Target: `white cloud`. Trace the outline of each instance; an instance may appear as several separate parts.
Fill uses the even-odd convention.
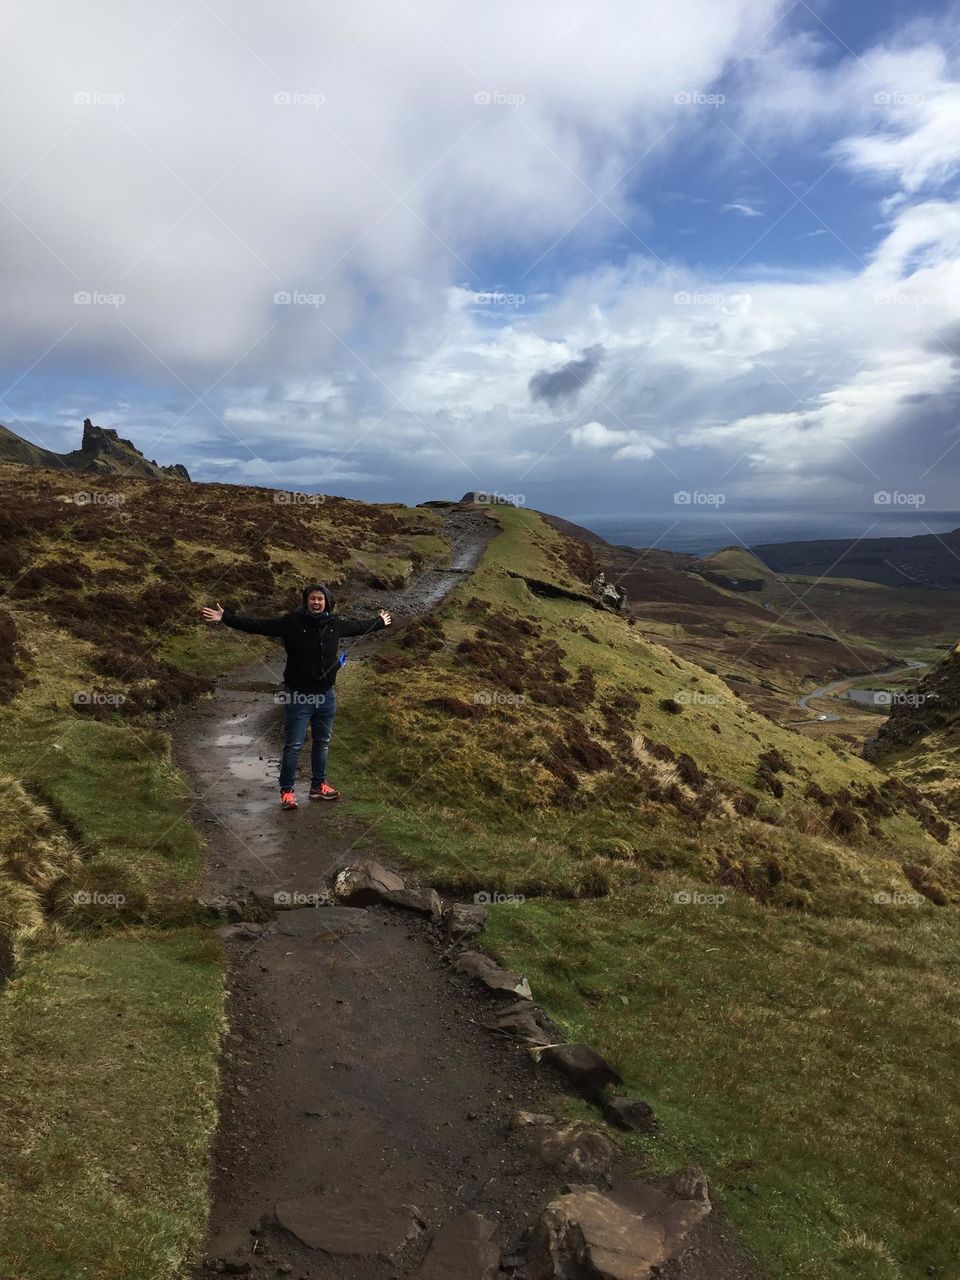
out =
[[[7,385],[39,358],[33,377],[64,370],[69,404],[86,403],[85,377],[125,388],[92,416],[129,434],[151,456],[154,438],[198,473],[223,471],[268,483],[424,484],[514,492],[603,490],[635,501],[642,478],[663,466],[702,488],[721,479],[732,495],[853,495],[887,469],[922,469],[947,428],[936,416],[957,385],[951,333],[960,332],[960,204],[939,188],[960,170],[960,86],[946,34],[895,36],[855,59],[808,37],[762,35],[788,6],[778,0],[679,0],[657,17],[624,0],[590,10],[573,0],[491,0],[479,9],[426,0],[391,8],[370,0],[330,8],[295,0],[280,9],[193,7],[175,23],[142,0],[111,10],[14,3],[23,20],[8,33],[2,91],[15,119],[1,141],[0,259],[15,306],[0,321]],[[740,60],[724,111],[734,130],[714,157],[722,182],[707,195],[667,191],[670,204],[717,207],[716,190],[745,195],[721,207],[738,220],[778,216],[747,171],[740,136],[763,158],[797,147],[860,182],[854,214],[875,225],[877,248],[856,269],[778,270],[774,234],[768,263],[711,273],[645,252],[610,254],[605,237],[616,214],[645,236],[662,172],[647,168],[666,151],[675,163],[720,110],[674,103],[676,92],[702,91],[757,38],[756,55]],[[554,407],[530,398],[530,379],[597,347],[604,355],[587,386]],[[77,290],[123,293],[123,305],[74,305]],[[74,93],[125,95],[123,104],[74,103]],[[614,215],[596,220],[586,214],[602,191]],[[549,296],[538,274],[537,259],[549,268]]]
[[[751,218],[761,218],[765,215],[759,210],[753,206],[744,202],[733,202],[722,205],[722,211],[727,212],[732,212],[744,217]]]
[[[570,430],[570,436],[574,446],[592,449],[599,449],[626,442],[630,437],[630,433],[622,430],[612,430],[597,421],[592,421]]]
[[[595,420],[570,429],[569,435],[575,448],[594,450],[611,449],[618,446],[612,456],[614,461],[647,461],[655,456],[657,449],[667,448],[666,441],[640,431],[624,429],[610,429]]]
[[[9,292],[30,300],[1,332],[8,358],[18,373],[58,338],[61,357],[201,391],[231,368],[227,386],[263,369],[295,376],[360,359],[370,331],[403,346],[441,315],[447,283],[467,277],[475,293],[487,283],[472,276],[475,257],[509,247],[525,265],[574,228],[594,190],[625,212],[627,191],[615,181],[680,113],[673,95],[687,84],[705,84],[774,17],[782,0],[678,0],[655,21],[627,0],[585,10],[578,0],[488,0],[483,6],[452,6],[442,0],[387,6],[375,0],[335,7],[291,0],[280,10],[252,5],[186,7],[176,22],[145,0],[101,8],[14,0],[1,70],[9,126],[0,145],[0,183],[9,209],[0,208],[0,256]],[[122,307],[73,305],[75,291],[124,294]],[[274,305],[277,292],[323,297],[322,303]]]

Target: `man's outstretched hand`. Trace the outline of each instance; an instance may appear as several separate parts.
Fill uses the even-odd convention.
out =
[[[210,623],[221,623],[224,612],[223,608],[218,601],[214,608],[206,607],[202,607],[202,616],[204,621]],[[379,616],[383,619],[385,627],[391,625],[392,621],[392,616],[388,611],[380,609]]]

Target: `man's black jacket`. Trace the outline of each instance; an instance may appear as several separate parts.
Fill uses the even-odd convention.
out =
[[[282,617],[262,619],[224,612],[222,619],[223,624],[245,632],[277,637],[283,640],[287,656],[283,679],[286,687],[304,693],[319,693],[329,691],[334,685],[339,667],[339,642],[342,637],[365,635],[383,628],[385,624],[380,615],[364,620],[352,620],[335,616],[333,612],[333,598],[327,587],[321,584],[311,584],[303,593],[303,605]],[[306,603],[309,592],[322,590],[326,598],[326,611],[317,615],[310,615]]]

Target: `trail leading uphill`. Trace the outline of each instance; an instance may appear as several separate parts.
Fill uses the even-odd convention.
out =
[[[603,1181],[600,1165],[550,1167],[515,1121],[516,1112],[563,1114],[559,1077],[533,1065],[526,1049],[488,1029],[494,1011],[511,1000],[494,1001],[451,967],[431,918],[390,907],[314,906],[340,866],[358,860],[354,842],[368,833],[358,819],[349,820],[349,786],[333,838],[329,805],[303,803],[293,814],[279,811],[276,784],[279,719],[271,694],[281,667],[257,664],[218,682],[214,702],[184,715],[175,738],[177,760],[195,780],[197,813],[210,850],[205,896],[241,900],[254,891],[262,902],[286,894],[294,909],[282,909],[264,926],[230,928],[229,1027],[223,1050],[220,1127],[213,1155],[214,1191],[206,1267],[253,1275],[395,1277],[417,1269],[440,1228],[455,1226],[445,1264],[435,1248],[426,1275],[497,1275],[497,1249],[485,1240],[480,1220],[460,1216],[471,1210],[496,1227],[503,1271],[524,1277],[526,1232],[565,1185]],[[445,516],[444,533],[453,550],[450,569],[424,571],[404,590],[350,601],[350,613],[382,605],[391,610],[398,629],[432,609],[477,562],[495,528],[480,510],[453,509]],[[691,1232],[682,1267],[672,1262],[661,1274],[698,1280],[757,1280],[711,1218]],[[333,780],[343,786],[350,762],[338,756],[335,730],[331,755]],[[364,661],[382,640],[375,636],[353,647],[351,661]],[[614,1151],[608,1165],[615,1181],[627,1175],[624,1158]]]

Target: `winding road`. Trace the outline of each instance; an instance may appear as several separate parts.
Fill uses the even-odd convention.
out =
[[[889,678],[915,670],[927,667],[929,664],[915,660],[906,660],[903,664],[873,672],[867,672],[860,676],[839,679],[799,697],[796,702],[801,709],[816,712],[810,705],[811,700],[827,697],[843,689],[857,680],[873,677]],[[795,720],[786,723],[790,724],[807,724],[821,722],[839,721],[842,717],[835,713],[815,713],[815,719]]]

